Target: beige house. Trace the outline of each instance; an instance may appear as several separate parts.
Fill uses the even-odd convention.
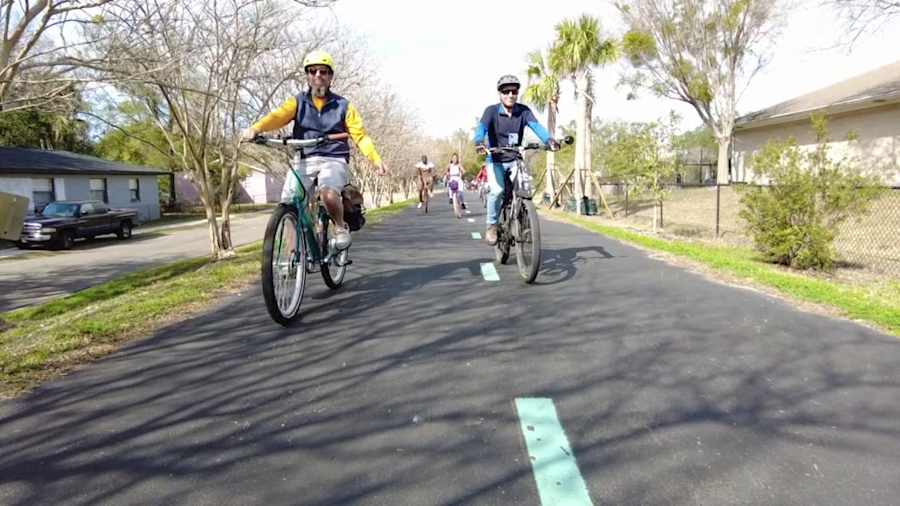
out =
[[[262,204],[279,202],[284,181],[284,175],[271,172],[261,168],[247,165],[248,173],[239,183],[233,203],[242,204]],[[186,205],[198,206],[202,205],[199,188],[193,181],[190,173],[180,173],[175,177],[176,201]]]
[[[848,155],[866,173],[880,175],[885,185],[900,186],[900,62],[896,62],[855,77],[741,117],[737,120],[733,139],[732,182],[765,182],[754,176],[751,155],[770,140],[794,137],[800,145],[811,149],[817,144],[810,120],[812,114],[824,115],[828,120],[829,137],[833,140],[830,145],[831,157],[842,158]],[[850,135],[856,138],[852,141],[847,141]]]

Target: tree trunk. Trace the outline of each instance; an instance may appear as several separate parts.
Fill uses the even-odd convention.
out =
[[[588,81],[586,72],[581,72],[575,76],[575,82],[577,101],[575,150],[574,171],[575,198],[576,200],[576,214],[582,214],[583,205],[582,198],[584,195],[584,171],[586,167],[585,153],[584,148],[586,139],[587,125],[585,121],[586,113],[588,110],[588,98],[586,93]]]
[[[204,170],[196,169],[192,172],[200,179],[197,182],[200,192],[200,198],[205,210],[208,225],[210,241],[210,254],[213,259],[222,259],[222,254],[221,239],[217,222],[215,206],[216,200],[208,179],[208,173]]]
[[[545,192],[551,196],[555,196],[555,182],[556,156],[554,151],[548,151],[546,157]],[[556,124],[556,100],[551,99],[548,104],[548,112],[547,127],[551,137],[555,136]]]
[[[593,95],[593,87],[592,76],[588,71],[586,74],[585,97],[586,98],[583,112],[585,128],[583,133],[584,167],[585,170],[583,180],[585,195],[590,198],[594,197],[593,185],[591,176],[592,174],[592,117]]]
[[[220,246],[223,251],[221,251],[221,257],[234,255],[233,244],[230,231],[230,208],[232,195],[228,195],[221,203],[221,222],[219,225]]]
[[[207,219],[210,242],[210,254],[212,258],[217,259],[221,258],[221,254],[222,252],[220,239],[218,223],[217,223],[215,211],[211,203],[204,202]]]
[[[730,179],[728,171],[730,140],[730,136],[722,136],[717,139],[718,143],[717,176],[717,183],[726,185],[730,183]]]
[[[654,233],[658,231],[658,229],[662,227],[661,207],[661,203],[658,199],[654,202],[653,225],[652,229]]]

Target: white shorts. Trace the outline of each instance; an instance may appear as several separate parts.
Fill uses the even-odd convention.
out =
[[[349,164],[341,158],[314,156],[301,159],[298,154],[294,159],[293,167],[302,180],[305,190],[311,194],[315,189],[312,182],[318,175],[318,188],[328,188],[340,193],[349,182]],[[281,198],[284,203],[292,200],[298,179],[290,172],[286,176]]]

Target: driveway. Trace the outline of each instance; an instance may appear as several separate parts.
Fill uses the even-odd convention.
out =
[[[58,296],[69,294],[104,282],[126,273],[187,258],[202,256],[209,253],[209,235],[205,223],[170,227],[157,227],[137,228],[131,240],[121,241],[112,236],[98,238],[92,241],[77,241],[72,250],[62,251],[31,250],[0,258],[0,312],[36,304]],[[237,246],[262,239],[269,212],[236,215],[232,222],[232,238]]]

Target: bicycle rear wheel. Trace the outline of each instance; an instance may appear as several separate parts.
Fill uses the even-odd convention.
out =
[[[460,203],[459,202],[458,194],[454,193],[452,198],[453,202],[453,208],[454,214],[458,220],[462,216]]]
[[[531,200],[521,199],[517,210],[513,225],[516,247],[516,258],[519,272],[526,283],[533,283],[540,269],[542,257],[540,225],[534,204]]]
[[[321,272],[325,284],[332,290],[338,289],[343,283],[348,268],[349,252],[348,248],[336,253],[327,263],[322,265]],[[320,219],[321,225],[321,230],[320,234],[322,251],[322,258],[326,258],[330,250],[330,240],[333,236],[335,224],[327,215],[324,214]]]
[[[261,279],[264,299],[269,314],[273,320],[285,327],[299,317],[302,298],[305,289],[307,272],[305,264],[308,257],[307,243],[298,223],[297,210],[292,206],[282,204],[276,207],[269,220],[264,237]]]

